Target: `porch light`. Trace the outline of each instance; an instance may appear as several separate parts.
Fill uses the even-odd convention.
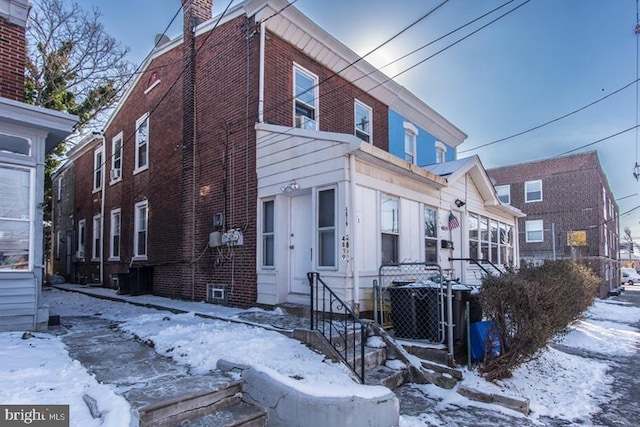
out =
[[[456,199],[455,202],[454,202],[457,207],[460,208],[466,204],[467,203],[459,199]]]
[[[297,190],[299,189],[299,184],[294,180],[293,180],[285,186],[281,187],[281,191],[284,193],[285,193]]]

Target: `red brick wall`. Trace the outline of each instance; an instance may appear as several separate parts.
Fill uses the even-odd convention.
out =
[[[291,45],[274,35],[268,34],[265,50],[265,122],[289,126],[294,126],[293,100],[293,69],[294,63],[301,66],[318,77],[319,85],[319,97],[318,101],[320,130],[343,133],[354,134],[354,102],[356,98],[373,109],[373,137],[374,145],[388,152],[388,107],[365,93],[330,70],[322,66]]]
[[[18,25],[13,24],[1,18],[0,19],[0,96],[11,100],[20,101],[24,101],[24,73],[26,53],[25,29]]]

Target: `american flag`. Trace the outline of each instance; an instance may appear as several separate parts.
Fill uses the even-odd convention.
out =
[[[455,214],[451,213],[450,214],[448,221],[448,226],[450,230],[452,230],[459,227],[460,225],[458,219],[453,215]]]

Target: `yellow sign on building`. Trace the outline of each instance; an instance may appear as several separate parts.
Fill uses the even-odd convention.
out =
[[[586,231],[583,230],[579,231],[571,231],[567,232],[567,246],[585,246],[587,245],[586,240]]]

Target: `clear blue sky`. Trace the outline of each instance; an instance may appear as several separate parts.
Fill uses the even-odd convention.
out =
[[[549,121],[586,105],[634,81],[636,77],[636,5],[635,0],[532,0],[517,10],[396,79],[468,135],[467,141],[459,147],[459,158],[478,153],[486,168],[550,157],[609,136],[636,125],[636,89],[635,85],[579,113],[533,132],[474,151],[461,152]],[[365,54],[437,5],[443,0],[298,0],[294,5],[339,40],[359,54]],[[102,11],[105,28],[131,50],[130,60],[138,64],[152,47],[155,35],[162,32],[180,7],[180,0],[80,0],[81,5],[94,5]],[[451,0],[436,12],[367,59],[375,65],[381,66],[411,51],[507,2],[509,0]],[[618,201],[621,214],[640,205],[640,184],[632,175],[635,162],[639,161],[636,132],[632,130],[587,148],[597,150],[616,199],[639,193]],[[524,1],[516,0],[489,17],[383,70],[390,76],[417,63]],[[640,240],[640,209],[620,218],[621,230],[630,225],[634,237]],[[229,0],[214,0],[214,13],[222,12]],[[180,33],[181,15],[168,33],[171,38]]]

